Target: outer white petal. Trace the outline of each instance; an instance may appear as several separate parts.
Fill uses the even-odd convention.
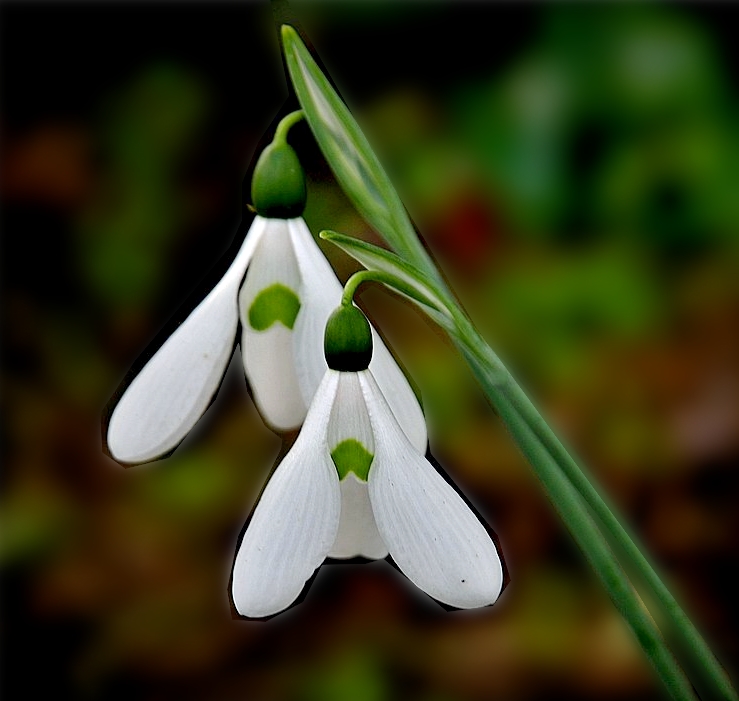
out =
[[[492,604],[500,594],[503,578],[502,565],[494,544],[483,526],[456,492],[410,444],[394,419],[370,373],[359,373],[376,439],[375,458],[369,474],[369,494],[379,532],[398,566],[414,584],[437,600],[457,608],[473,608]]]
[[[354,473],[350,473],[345,479],[340,482],[341,494],[341,517],[335,541],[328,555],[337,559],[361,556],[371,559],[382,559],[388,555],[388,550],[378,531],[369,497],[368,484],[358,479]]]
[[[306,314],[306,305],[301,293],[300,275],[288,229],[288,220],[270,218],[266,223],[266,229],[255,252],[239,296],[239,307],[241,311],[242,329],[241,347],[245,372],[251,386],[255,402],[262,416],[268,424],[279,430],[289,430],[301,425],[305,417],[308,404],[304,400],[301,392],[295,365],[293,345],[294,329],[288,329],[281,323],[275,323],[266,330],[255,330],[248,321],[248,312],[256,297],[265,289],[278,282],[300,297],[301,307],[296,320]]]
[[[238,322],[237,293],[246,269],[263,232],[265,219],[256,218],[233,262],[221,280],[153,356],[128,387],[113,411],[108,427],[107,442],[112,456],[117,460],[128,463],[144,462],[157,458],[175,447],[191,429],[207,407],[218,387],[232,353]]]
[[[257,618],[272,615],[286,608],[298,597],[306,582],[328,554],[336,535],[339,523],[341,498],[338,477],[327,447],[325,434],[338,378],[337,373],[327,373],[317,393],[300,434],[294,445],[273,474],[262,495],[237,553],[233,569],[232,592],[234,604],[241,615]]]
[[[373,327],[373,333],[374,353],[369,368],[394,415],[413,447],[421,454],[425,454],[428,440],[425,418],[416,396],[402,371]]]
[[[303,220],[299,218],[288,221],[302,281],[301,299],[305,299],[305,312],[299,315],[295,327],[296,366],[304,399],[308,405],[327,367],[323,351],[323,339],[326,322],[329,316],[340,303],[342,286],[330,265],[314,240]],[[412,443],[421,453],[425,453],[427,441],[426,425],[423,414],[412,388],[377,332],[373,329],[373,356],[370,367],[393,412]]]
[[[291,240],[300,272],[301,282],[301,299],[306,300],[297,319],[294,330],[294,340],[295,362],[301,390],[306,404],[310,405],[313,396],[327,368],[323,349],[325,325],[331,313],[340,305],[343,288],[332,268],[316,243],[302,218],[289,220]]]

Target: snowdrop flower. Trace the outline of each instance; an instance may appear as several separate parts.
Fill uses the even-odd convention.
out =
[[[347,305],[331,316],[326,331],[326,355],[329,367],[314,397],[299,437],[273,474],[261,496],[238,549],[232,574],[232,598],[239,615],[255,618],[267,617],[283,610],[296,600],[305,584],[326,557],[382,559],[390,554],[399,568],[415,585],[440,602],[458,608],[473,608],[493,604],[501,591],[503,579],[502,565],[495,546],[485,528],[461,498],[409,440],[371,371],[367,369],[372,351],[372,335],[366,318],[356,307]]]
[[[257,214],[238,253],[222,279],[168,339],[132,381],[113,410],[107,429],[107,443],[111,456],[123,463],[141,463],[161,457],[174,449],[204,413],[218,389],[234,348],[239,322],[242,328],[241,346],[244,368],[257,407],[267,424],[279,431],[299,428],[326,369],[322,346],[325,322],[341,296],[342,286],[300,216],[306,201],[305,177],[295,152],[286,142],[286,131],[303,113],[292,113],[282,121],[272,142],[259,157],[252,183],[252,198]],[[370,368],[413,444],[425,451],[426,431],[421,410],[409,383],[373,329],[377,353]]]

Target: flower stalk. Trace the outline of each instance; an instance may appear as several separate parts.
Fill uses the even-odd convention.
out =
[[[295,110],[281,119],[275,131],[272,143],[280,144],[282,145],[287,144],[287,137],[290,129],[304,119],[305,116],[303,110]]]
[[[458,341],[458,347],[472,368],[488,399],[501,416],[522,452],[526,455],[540,480],[546,485],[538,468],[540,463],[532,461],[525,447],[530,440],[535,440],[540,447],[538,451],[567,480],[625,554],[628,561],[643,579],[659,603],[668,623],[668,634],[676,639],[686,665],[695,670],[693,682],[703,698],[718,701],[737,701],[738,697],[726,673],[694,625],[671,593],[622,521],[560,441],[522,389],[466,317],[458,317],[457,321],[462,323],[467,341],[462,347]],[[588,528],[598,530],[596,523],[591,521]],[[487,368],[495,369],[495,374],[489,377]],[[520,423],[525,427],[525,434],[517,428]]]
[[[589,511],[582,495],[559,465],[547,446],[530,426],[530,416],[523,415],[520,407],[511,397],[518,393],[503,390],[498,373],[489,371],[491,366],[480,357],[487,355],[488,347],[482,352],[471,353],[468,348],[456,344],[469,365],[488,399],[498,413],[516,444],[527,459],[546,492],[550,501],[600,580],[614,605],[632,630],[648,659],[674,699],[695,700],[696,696],[690,683],[666,644],[655,623],[642,603]],[[520,390],[512,379],[506,385]]]
[[[457,303],[420,240],[398,196],[356,122],[291,26],[281,27],[288,73],[309,125],[339,184],[362,216],[380,233],[397,255],[339,234],[324,232],[322,236],[334,242],[376,274],[351,277],[343,296],[350,299],[358,285],[367,280],[376,280],[414,300],[423,311],[446,330],[475,375],[489,401],[496,410],[535,471],[555,507],[631,629],[674,699],[695,698],[689,683],[625,575],[593,515],[621,547],[626,562],[639,573],[666,613],[668,639],[676,638],[686,670],[696,670],[692,679],[704,698],[733,701],[738,698],[719,662],[678,604],[621,522],[556,436]],[[427,290],[426,301],[419,300],[418,290]],[[429,305],[428,298],[439,303]]]

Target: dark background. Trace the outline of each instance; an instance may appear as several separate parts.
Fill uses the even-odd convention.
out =
[[[242,181],[259,141],[287,94],[268,3],[1,3],[2,373],[2,686],[8,700],[49,692],[72,699],[421,699],[652,699],[661,693],[635,642],[558,521],[533,477],[449,345],[410,309],[375,289],[361,296],[423,396],[434,454],[498,533],[513,580],[498,604],[482,611],[446,613],[384,563],[323,567],[303,603],[267,623],[232,620],[226,590],[237,536],[280,449],[280,440],[262,425],[245,390],[238,354],[214,406],[170,459],[125,471],[101,452],[101,413],[131,365],[232,242],[241,217]],[[737,130],[737,59],[731,48],[738,10],[729,4],[295,3],[293,10],[380,156],[431,250],[476,323],[619,506],[722,661],[736,671],[739,412],[739,134]],[[304,154],[311,178],[306,218],[314,233],[325,227],[377,241],[335,186],[310,144]],[[354,264],[321,243],[342,278]]]

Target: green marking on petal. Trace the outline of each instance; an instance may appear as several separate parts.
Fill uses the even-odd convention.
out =
[[[248,316],[250,325],[257,331],[265,331],[277,322],[281,322],[287,329],[292,329],[301,305],[299,298],[294,292],[282,284],[276,283],[264,289],[255,299],[249,309]]]
[[[369,469],[374,457],[360,442],[354,439],[346,439],[337,445],[331,453],[331,457],[336,467],[338,473],[341,480],[345,479],[349,472],[354,472],[358,478],[366,482],[368,477]]]

